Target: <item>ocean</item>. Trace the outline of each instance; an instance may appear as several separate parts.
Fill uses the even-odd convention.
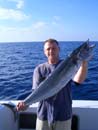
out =
[[[43,43],[41,42],[17,42],[13,43],[0,43],[0,100],[12,100],[21,99],[21,95],[24,95],[30,92],[31,92],[32,86],[32,77],[34,68],[39,64],[44,62],[47,60],[43,52]],[[88,67],[88,72],[87,77],[83,84],[82,84],[78,86],[72,86],[72,98],[75,100],[98,100],[98,52],[98,41],[94,41],[96,42],[89,42],[91,43],[95,43],[96,45],[96,47],[94,49],[94,55],[91,61],[89,62]],[[65,42],[60,42],[60,57],[63,59],[67,57],[73,50],[81,44],[83,43],[82,41],[78,42],[78,41],[67,41]]]

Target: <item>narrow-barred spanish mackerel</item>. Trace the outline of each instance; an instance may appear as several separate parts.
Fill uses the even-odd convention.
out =
[[[78,70],[83,60],[88,60],[88,59],[92,53],[92,51],[95,45],[94,44],[92,45],[89,44],[89,41],[87,41],[85,42],[77,48],[74,50],[73,51],[67,58],[60,63],[47,79],[46,79],[41,83],[40,84],[37,88],[37,89],[34,90],[24,101],[25,104],[28,105],[32,104],[33,103],[41,101],[50,97],[56,94],[64,87],[66,87],[66,85],[74,76]]]

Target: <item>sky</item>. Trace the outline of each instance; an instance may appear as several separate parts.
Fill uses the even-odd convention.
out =
[[[98,41],[98,0],[0,0],[0,42],[14,42],[35,41],[44,41],[49,38],[55,38],[56,40],[63,41],[85,41],[89,38],[92,41]]]

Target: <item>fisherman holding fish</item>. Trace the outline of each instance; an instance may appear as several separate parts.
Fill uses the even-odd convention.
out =
[[[87,51],[84,51],[85,55],[81,54],[81,46],[78,54],[77,50],[73,52],[71,57],[72,58],[68,58],[65,63],[68,63],[67,69],[65,70],[61,70],[65,67],[62,68],[63,64],[64,66],[64,61],[60,59],[59,55],[60,49],[58,41],[54,39],[49,39],[44,42],[44,53],[47,58],[47,62],[44,63],[39,65],[34,69],[33,78],[33,87],[35,94],[38,88],[39,89],[38,87],[43,86],[41,87],[45,86],[47,88],[43,90],[41,89],[40,93],[44,95],[41,96],[43,96],[42,99],[37,99],[40,101],[38,107],[37,111],[36,130],[71,130],[72,110],[72,95],[71,88],[72,84],[81,84],[85,79],[87,74],[88,68],[88,62],[91,58],[91,50],[90,52],[88,48]],[[23,110],[25,110],[28,105],[31,105],[27,102],[32,101],[31,102],[34,100],[30,101],[33,94],[25,100],[18,103],[17,108],[18,111]],[[79,56],[80,56],[81,59],[79,63],[81,63],[76,72],[72,70],[69,68],[72,68],[75,64]],[[64,71],[67,73],[65,79],[67,81],[65,86],[62,85],[64,81],[63,79],[65,75]],[[61,89],[57,92],[56,88],[55,88],[52,90],[52,86],[55,86],[59,88],[62,87],[62,89]],[[47,93],[46,97],[49,97],[44,99],[45,95],[43,93],[43,91],[47,91]],[[75,72],[75,75],[71,77],[72,73]],[[54,94],[52,95],[49,98],[50,92]],[[50,91],[48,86],[50,85],[51,90]],[[47,80],[44,84],[45,79],[47,79]],[[77,54],[76,57],[73,54]],[[59,68],[56,70],[57,66]],[[52,75],[51,77],[52,73],[54,73],[53,76]],[[34,99],[36,103],[36,101],[38,100]],[[52,77],[56,77],[55,79]],[[49,93],[48,94],[48,89],[49,91]],[[58,65],[62,64],[61,65],[61,66]],[[45,83],[46,85],[46,86],[44,85]],[[57,71],[56,73],[54,72]],[[49,83],[48,81],[49,78]],[[69,78],[68,76],[69,74]]]

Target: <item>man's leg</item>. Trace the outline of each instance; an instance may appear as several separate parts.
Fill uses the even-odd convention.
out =
[[[46,121],[39,120],[37,117],[36,124],[36,130],[50,130],[48,124],[48,122]]]
[[[56,121],[54,124],[54,130],[71,130],[71,119],[70,119],[66,121]]]

